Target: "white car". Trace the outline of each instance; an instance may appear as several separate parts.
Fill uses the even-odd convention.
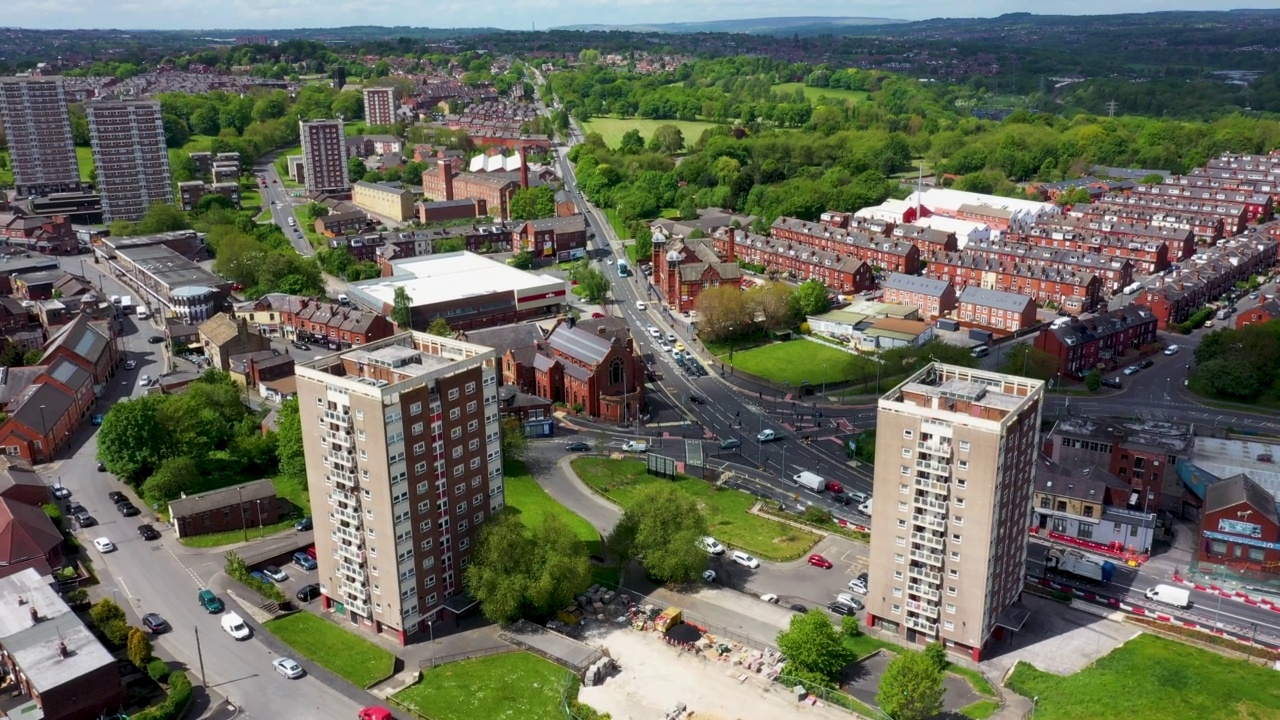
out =
[[[863,603],[852,595],[848,593],[841,593],[836,596],[837,603],[838,602],[853,608],[859,611],[865,608],[864,607]]]
[[[136,360],[130,359],[125,361],[125,369],[131,370],[136,368]]]
[[[290,658],[284,657],[279,657],[274,660],[272,664],[276,671],[288,679],[295,679],[301,677],[304,673],[303,669],[297,662]]]
[[[656,339],[661,337],[661,333],[657,327],[651,325],[647,327],[647,331],[650,336]]]
[[[139,380],[139,386],[146,386],[150,384],[150,378],[148,374],[143,374]]]
[[[642,301],[637,301],[636,308],[641,311],[646,311],[647,307],[646,303]]]
[[[701,538],[700,545],[707,553],[714,555],[719,555],[725,553],[725,549],[715,538],[708,536]]]
[[[779,596],[775,594],[769,593],[760,596],[760,599],[765,602],[773,604],[779,604]]]
[[[222,616],[221,621],[222,626],[235,640],[240,640],[249,638],[251,634],[251,630],[244,621],[238,614],[231,612]]]
[[[705,582],[715,582],[717,576],[715,571],[709,569],[703,572],[702,577]]]
[[[739,551],[735,551],[731,556],[733,561],[738,564],[750,568],[755,569],[760,567],[760,564],[758,560],[749,554]]]
[[[100,537],[93,540],[93,544],[98,551],[104,553],[112,552],[116,549],[112,541],[105,537]]]
[[[1126,375],[1133,375],[1139,372],[1140,370],[1137,366],[1131,365],[1124,368],[1123,373]]]
[[[847,586],[849,590],[862,595],[866,595],[868,591],[864,583],[859,579],[855,578],[855,579],[850,580]]]
[[[1171,345],[1165,349],[1163,354],[1167,356],[1171,356],[1177,354],[1181,347],[1175,344]]]

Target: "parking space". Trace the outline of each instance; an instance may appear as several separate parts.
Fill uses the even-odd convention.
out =
[[[275,585],[279,587],[288,599],[295,600],[297,593],[303,586],[318,582],[318,577],[316,569],[306,570],[290,558],[283,561],[275,560],[258,565],[255,569],[260,570],[264,567],[274,564],[286,574],[287,578],[281,581],[272,580]]]

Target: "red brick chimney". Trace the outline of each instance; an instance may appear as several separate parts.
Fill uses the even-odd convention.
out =
[[[729,226],[727,234],[728,241],[727,250],[727,262],[736,262],[736,237],[737,229]]]
[[[519,149],[520,167],[520,186],[523,188],[528,188],[529,184],[528,169],[526,151],[526,146],[521,145]]]
[[[453,190],[453,180],[451,163],[447,160],[443,159],[438,162],[438,166],[443,186],[444,201],[451,201],[454,199]]]

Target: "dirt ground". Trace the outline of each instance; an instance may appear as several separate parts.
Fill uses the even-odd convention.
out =
[[[726,662],[715,661],[666,645],[657,633],[643,633],[626,626],[595,628],[584,641],[603,648],[619,663],[620,671],[597,687],[582,687],[578,699],[601,712],[607,712],[616,720],[651,720],[662,717],[683,702],[694,720],[775,720],[781,717],[799,716],[824,720],[848,720],[848,714],[834,707],[813,706],[790,699],[786,688],[770,682],[762,676],[751,674],[743,681],[729,675],[745,671]]]

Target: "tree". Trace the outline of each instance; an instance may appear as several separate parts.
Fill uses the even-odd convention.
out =
[[[659,152],[670,155],[680,152],[684,148],[685,142],[682,132],[678,126],[671,124],[663,124],[656,128],[650,141],[650,146]]]
[[[427,332],[430,334],[442,337],[453,337],[453,331],[449,326],[447,320],[443,317],[435,317],[429,325]]]
[[[510,262],[511,266],[523,270],[531,269],[533,265],[533,257],[532,253],[526,250],[523,250],[513,255]]]
[[[625,132],[620,140],[619,147],[619,151],[623,154],[637,154],[643,152],[645,146],[645,142],[639,130],[634,128]]]
[[[502,451],[504,461],[522,460],[529,444],[520,419],[512,416],[504,417],[500,426]]]
[[[635,255],[638,262],[645,262],[651,258],[653,246],[652,239],[652,231],[646,224],[635,233]]]
[[[945,645],[939,641],[935,641],[928,644],[923,651],[923,653],[940,673],[945,671],[950,664],[948,659]]]
[[[770,330],[781,330],[793,326],[795,318],[795,305],[792,298],[793,292],[789,286],[779,282],[767,282],[752,287],[744,293],[746,302],[754,316],[762,318],[764,326]]]
[[[144,395],[134,399],[115,403],[105,417],[97,437],[98,456],[112,473],[129,481],[137,482],[151,474],[168,454],[169,431],[161,425],[157,415],[163,395]]]
[[[539,527],[530,531],[514,512],[503,512],[484,527],[471,563],[463,573],[464,583],[469,593],[479,601],[482,613],[491,621],[505,624],[524,616],[545,617],[566,605],[590,584],[590,565],[586,547],[563,521],[554,516],[546,516]]]
[[[94,625],[100,628],[105,624],[114,620],[122,621],[126,621],[126,616],[122,608],[109,598],[104,598],[93,605],[89,612],[90,618]]]
[[[201,213],[205,213],[213,209],[221,209],[232,210],[236,209],[234,203],[224,195],[216,193],[211,193],[201,197],[196,207],[196,212]]]
[[[920,652],[905,652],[898,655],[891,661],[882,677],[876,700],[881,709],[894,720],[927,720],[941,712],[944,689],[943,674],[929,657]]]
[[[201,468],[193,457],[179,456],[165,459],[157,469],[142,485],[142,494],[151,502],[164,504],[180,497],[185,493],[199,492],[203,477]]]
[[[1028,341],[1020,341],[1007,350],[999,371],[1006,374],[1015,375],[1043,380],[1048,380],[1057,376],[1059,372],[1058,359],[1053,355],[1034,347]]]
[[[540,219],[554,217],[556,212],[554,191],[548,186],[542,186],[522,188],[515,191],[509,204],[511,219],[520,221]]]
[[[621,557],[638,559],[650,576],[665,582],[686,582],[696,580],[706,567],[706,554],[699,546],[700,539],[708,534],[706,520],[694,498],[667,484],[644,485],[637,494],[635,504],[625,510],[607,541],[608,546]]]
[[[1101,388],[1102,374],[1098,369],[1093,369],[1085,378],[1086,388],[1091,392],[1096,392]]]
[[[133,627],[129,630],[127,641],[127,655],[129,659],[136,667],[144,668],[153,657],[153,646],[146,633],[141,628]]]
[[[574,598],[591,584],[591,566],[586,546],[560,516],[550,513],[533,532],[533,540],[539,552],[538,564],[534,566],[536,572],[530,576],[529,601],[538,616],[545,617],[571,604]]]
[[[581,297],[589,303],[601,303],[605,298],[609,289],[609,283],[603,272],[594,267],[586,267],[577,277]]]
[[[841,618],[841,631],[844,636],[848,638],[852,638],[860,636],[861,632],[858,619],[856,615],[847,615]]]
[[[723,285],[704,289],[696,296],[695,307],[699,316],[699,332],[706,341],[713,342],[719,341],[742,334],[748,330],[753,321],[753,316],[744,298],[744,294],[734,285]]]
[[[787,658],[786,673],[807,679],[820,679],[825,687],[834,686],[842,670],[854,659],[853,654],[844,644],[841,632],[834,626],[825,612],[816,607],[805,613],[793,615],[790,620],[789,629],[777,633],[777,646]]]
[[[411,300],[406,290],[402,285],[395,288],[393,299],[393,307],[390,318],[397,326],[401,330],[408,330],[412,328],[411,320],[412,316],[411,309],[412,309]]]
[[[798,315],[809,316],[825,313],[830,308],[830,300],[826,286],[821,281],[809,280],[799,285],[793,296]]]

